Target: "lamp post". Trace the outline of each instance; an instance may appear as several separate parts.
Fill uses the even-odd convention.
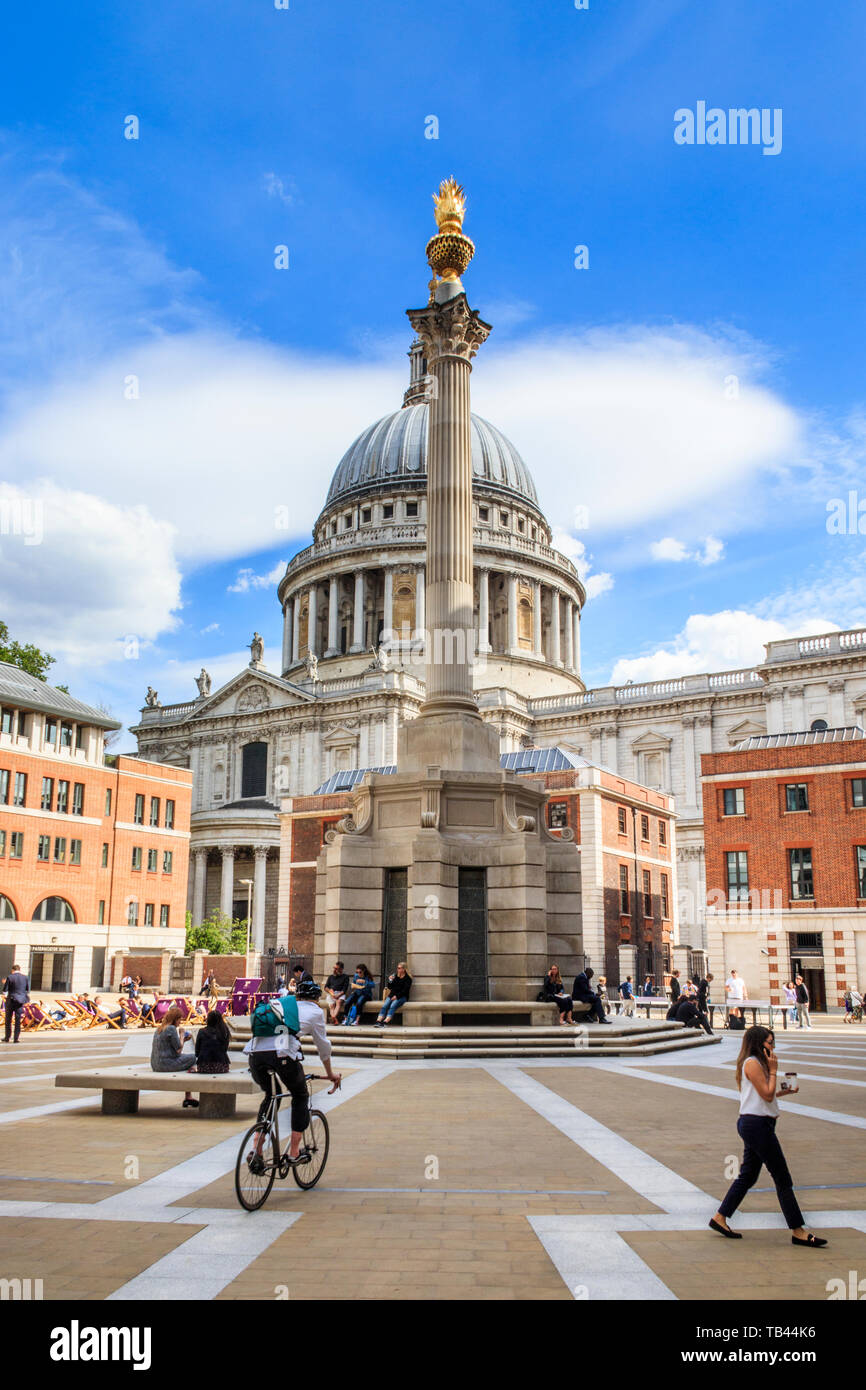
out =
[[[251,908],[253,885],[253,880],[249,879],[239,880],[240,884],[247,887],[247,895],[248,899],[246,944],[245,961],[245,976],[249,979],[249,955],[251,924]]]

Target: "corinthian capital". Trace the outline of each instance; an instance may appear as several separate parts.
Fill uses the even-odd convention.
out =
[[[442,303],[434,303],[422,309],[406,311],[412,326],[422,344],[428,365],[443,356],[456,356],[468,361],[472,359],[491,331],[491,326],[482,321],[477,312],[469,308],[465,294],[461,293]]]

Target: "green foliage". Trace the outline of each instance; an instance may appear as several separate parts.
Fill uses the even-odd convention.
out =
[[[198,926],[192,926],[189,911],[186,915],[186,954],[191,954],[196,951],[206,951],[212,955],[231,954],[242,954],[246,951],[247,939],[247,925],[246,920],[231,919],[218,912],[206,919]]]
[[[45,681],[49,667],[54,663],[55,659],[32,644],[22,644],[15,640],[10,640],[8,627],[5,622],[0,621],[0,661],[14,665],[26,671],[41,681]]]

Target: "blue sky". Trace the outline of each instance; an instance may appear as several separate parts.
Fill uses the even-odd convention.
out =
[[[866,12],[852,0],[832,4],[647,0],[551,0],[421,4],[252,0],[138,6],[49,4],[19,14],[0,61],[0,496],[10,510],[42,503],[41,543],[9,522],[0,538],[0,613],[21,640],[36,640],[59,657],[52,677],[131,722],[148,683],[167,701],[189,697],[200,664],[227,678],[257,627],[277,668],[280,620],[272,574],[303,544],[343,450],[368,422],[400,404],[409,336],[403,310],[425,300],[432,191],[451,172],[468,188],[467,230],[479,248],[465,283],[470,300],[495,327],[473,373],[474,407],[500,425],[522,451],[561,543],[589,579],[582,652],[588,684],[750,664],[770,637],[864,622],[863,537],[827,534],[827,502],[864,486],[862,171],[866,140],[862,73]],[[773,156],[754,145],[677,145],[674,112],[697,105],[782,110],[782,150]],[[290,270],[274,269],[274,246],[289,245]],[[589,247],[589,269],[574,269],[575,246]],[[139,140],[124,139],[126,116],[139,117]],[[286,505],[290,528],[274,525]]]

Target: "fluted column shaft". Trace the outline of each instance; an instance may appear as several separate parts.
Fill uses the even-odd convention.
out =
[[[328,607],[328,642],[325,657],[333,657],[339,653],[337,634],[338,622],[338,602],[339,582],[336,576],[331,576],[329,584]]]
[[[539,659],[543,659],[542,595],[542,589],[541,582],[537,580],[533,582],[533,654]]]
[[[559,590],[555,588],[551,592],[551,663],[555,665],[561,665],[560,618],[560,597]]]
[[[416,570],[415,615],[415,633],[423,639],[426,622],[426,574],[425,567],[422,563]]]
[[[508,576],[507,599],[507,650],[509,654],[515,654],[518,648],[517,597],[517,575],[511,572]]]
[[[573,668],[576,674],[580,675],[581,665],[580,632],[580,609],[578,605],[575,605],[573,617],[574,619],[574,659]]]
[[[317,585],[313,584],[310,588],[309,594],[308,617],[308,650],[310,654],[318,656],[317,645],[317,623],[318,615],[317,606],[318,594]]]
[[[293,598],[293,621],[292,644],[292,663],[297,662],[300,658],[300,619],[301,597],[300,593],[296,593]]]
[[[224,847],[221,849],[222,863],[220,901],[220,910],[222,915],[231,919],[233,910],[234,888],[234,869],[235,847]]]
[[[482,567],[479,571],[479,641],[478,646],[479,652],[490,652],[489,631],[489,571]]]
[[[387,644],[394,640],[393,625],[393,572],[392,568],[385,568],[384,573],[383,631],[383,642]]]
[[[353,626],[353,638],[351,652],[360,652],[364,650],[364,613],[365,591],[365,573],[363,569],[358,569],[355,574]]]
[[[254,870],[253,903],[253,920],[251,927],[254,949],[258,952],[264,951],[265,937],[266,877],[267,855],[267,848],[262,846],[256,846],[254,850],[255,865]]]
[[[569,597],[565,597],[565,619],[564,623],[565,635],[565,665],[567,670],[573,670],[574,656],[573,644],[574,640],[574,629],[572,609],[572,601]]]
[[[204,919],[205,911],[206,878],[207,868],[207,849],[195,849],[193,853],[194,861],[194,883],[192,913],[192,926],[199,926]]]

